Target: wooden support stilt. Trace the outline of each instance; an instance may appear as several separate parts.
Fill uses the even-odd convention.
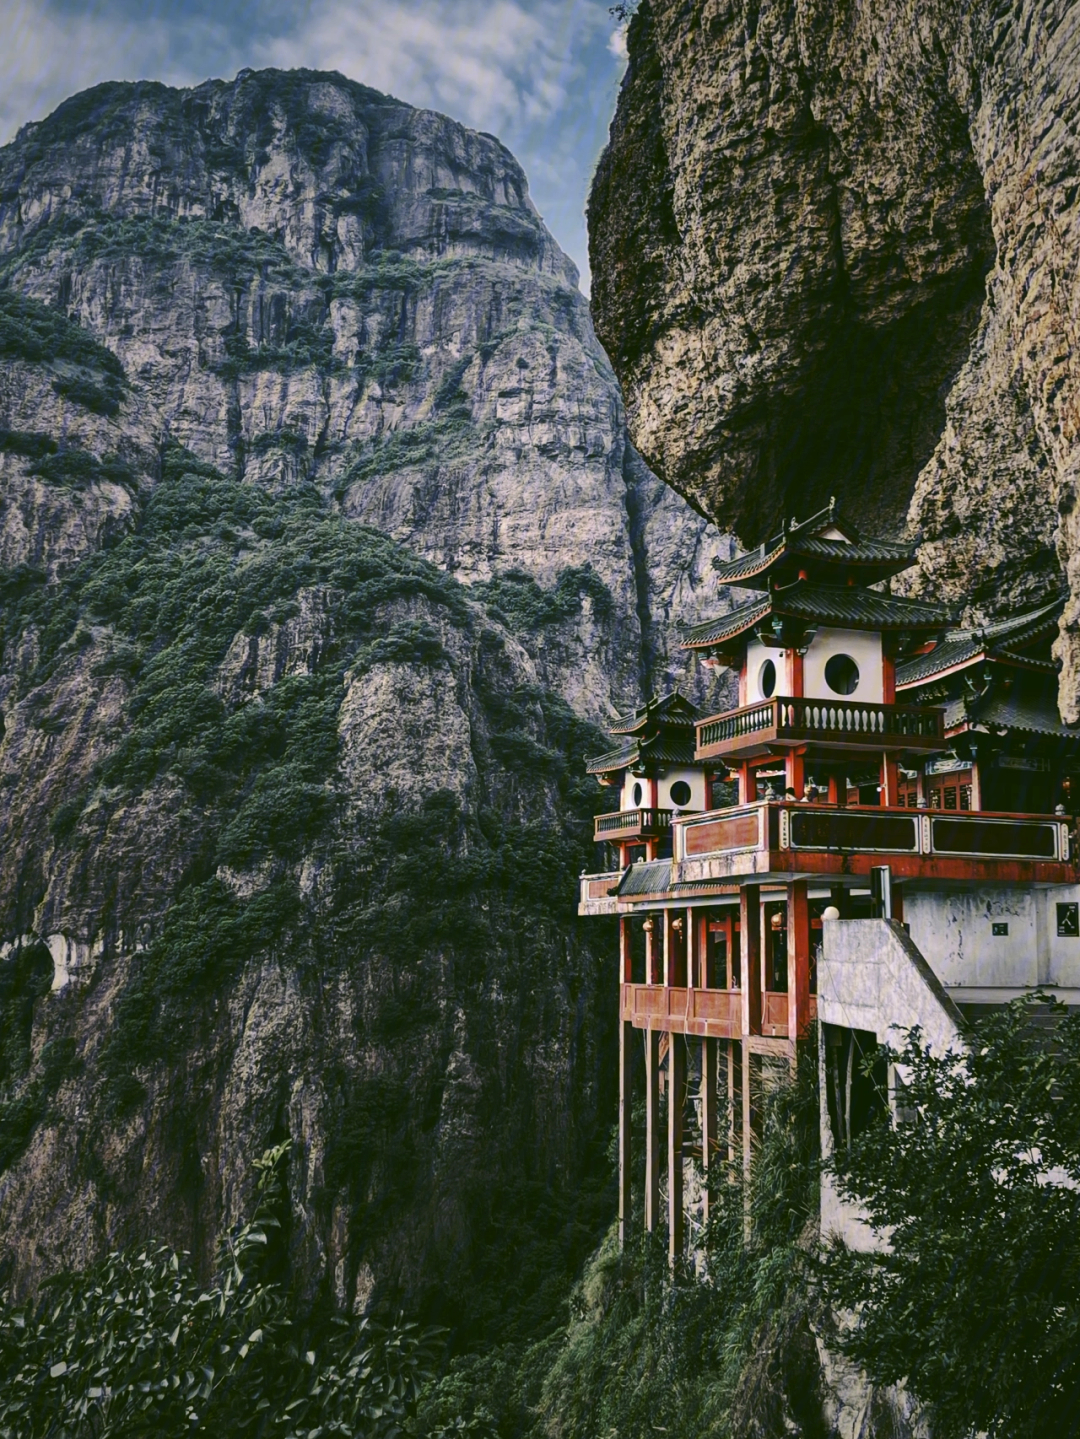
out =
[[[682,1257],[684,1229],[683,1142],[683,1123],[686,1088],[686,1040],[682,1034],[671,1034],[668,1055],[668,1212],[669,1260],[673,1265]]]
[[[787,888],[787,920],[788,1036],[793,1040],[805,1036],[810,1020],[810,993],[809,976],[810,954],[810,931],[807,881],[793,881]]]
[[[741,1141],[744,1182],[749,1185],[751,1163],[753,1128],[753,1114],[751,1098],[751,1055],[749,1039],[744,1038],[741,1043]]]
[[[619,1249],[624,1249],[629,1232],[632,1193],[631,1176],[632,1078],[633,1023],[620,1021],[619,1086],[619,1202]]]
[[[650,1028],[644,1031],[646,1066],[646,1138],[645,1193],[645,1228],[650,1233],[655,1230],[658,1220],[660,1189],[659,1080],[660,1058],[659,1050],[660,1032]]]
[[[720,1041],[706,1037],[701,1040],[701,1107],[702,1159],[704,1175],[704,1220],[708,1220],[712,1195],[716,1182],[716,1172],[719,1161],[718,1108],[717,1080]]]

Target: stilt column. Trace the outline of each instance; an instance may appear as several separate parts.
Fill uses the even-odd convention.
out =
[[[669,1260],[673,1264],[682,1257],[684,1228],[683,1195],[683,1120],[686,1086],[686,1043],[684,1035],[672,1033],[669,1037],[668,1064],[668,1206]]]
[[[702,1157],[704,1176],[704,1219],[708,1221],[711,1205],[711,1192],[715,1186],[719,1154],[717,1082],[718,1078],[719,1040],[706,1037],[701,1040],[701,1109]]]
[[[650,1028],[645,1030],[646,1084],[646,1162],[645,1185],[645,1227],[648,1232],[654,1232],[658,1222],[660,1161],[659,1108],[659,1048],[660,1036],[659,1031]]]

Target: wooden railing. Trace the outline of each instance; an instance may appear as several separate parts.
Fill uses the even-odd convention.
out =
[[[989,860],[1010,859],[1064,863],[1070,860],[1069,824],[1058,816],[1014,815],[976,811],[952,814],[896,807],[847,808],[773,800],[694,816],[675,824],[675,861],[749,851],[782,850],[954,857]]]
[[[657,836],[667,833],[670,829],[673,811],[665,809],[637,809],[629,811],[612,813],[596,816],[594,834],[596,840],[612,840],[632,838],[640,835]]]
[[[734,1038],[741,1032],[741,995],[738,990],[690,989],[686,987],[624,983],[622,987],[622,1018],[639,1026],[677,1032]]]
[[[724,749],[737,748],[740,741],[760,737],[807,740],[847,740],[863,746],[873,742],[912,741],[918,748],[943,740],[944,716],[943,710],[911,706],[888,705],[842,700],[777,697],[703,720],[697,724],[697,748],[699,760]]]

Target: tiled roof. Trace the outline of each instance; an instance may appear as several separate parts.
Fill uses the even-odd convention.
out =
[[[633,864],[626,870],[618,888],[618,898],[634,896],[665,893],[670,889],[672,863],[669,859]]]
[[[699,713],[696,707],[677,690],[673,690],[658,698],[654,698],[627,715],[618,718],[608,729],[614,734],[632,734],[641,732],[652,725],[665,728],[672,727],[693,729]]]
[[[964,698],[953,701],[945,707],[945,733],[962,728],[978,727],[992,730],[1001,729],[1060,738],[1080,739],[1080,725],[1070,727],[1062,723],[1052,696],[1020,696],[1009,694],[979,702]]]
[[[772,596],[766,596],[743,605],[716,619],[691,628],[684,633],[683,648],[703,648],[740,634],[772,611]]]
[[[713,561],[719,584],[738,585],[760,577],[763,582],[759,587],[764,588],[764,577],[783,560],[789,559],[794,563],[801,558],[822,563],[873,571],[868,577],[871,581],[884,578],[910,566],[914,560],[914,550],[908,546],[872,541],[848,542],[811,536],[800,537],[789,532],[770,544],[726,562]]]
[[[938,629],[948,624],[951,616],[940,606],[897,597],[857,587],[826,586],[805,581],[799,581],[779,591],[772,592],[717,619],[686,631],[682,647],[692,649],[705,649],[742,634],[770,615],[845,628],[873,630]]]
[[[695,764],[695,739],[693,731],[688,731],[686,736],[661,734],[651,739],[634,739],[618,748],[587,761],[586,772],[590,774],[610,773],[640,764],[663,763],[691,766]]]
[[[897,688],[908,688],[923,683],[935,675],[969,663],[981,655],[1031,661],[1019,652],[1021,646],[1033,639],[1042,631],[1048,632],[1055,628],[1064,603],[1064,596],[1059,596],[1037,609],[987,626],[951,630],[935,648],[927,654],[915,657],[897,669]]]

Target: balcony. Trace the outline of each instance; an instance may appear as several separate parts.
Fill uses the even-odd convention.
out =
[[[944,711],[912,706],[885,705],[850,701],[777,697],[703,720],[697,724],[696,756],[699,760],[717,758],[740,760],[765,755],[785,746],[811,744],[819,751],[855,752],[892,750],[933,751],[944,749]]]
[[[741,993],[737,990],[703,989],[624,983],[622,987],[622,1019],[640,1028],[650,1028],[668,1032],[684,1033],[713,1038],[737,1038],[741,1033]]]
[[[670,832],[673,811],[665,809],[638,809],[601,815],[595,818],[594,837],[596,841],[606,841],[617,843],[664,837]]]
[[[618,871],[595,874],[585,874],[580,877],[579,914],[593,916],[618,913],[618,908],[614,893],[622,878],[622,871]]]
[[[659,985],[622,983],[621,1018],[639,1028],[649,1028],[669,1033],[681,1033],[710,1038],[736,1039],[742,1036],[742,996],[740,990],[691,988]],[[788,995],[783,992],[762,992],[760,1034],[770,1038],[785,1038],[788,1034]],[[811,994],[809,1010],[811,1020],[817,1016],[817,996]]]
[[[680,819],[673,824],[674,858],[670,882],[672,887],[709,880],[757,876],[866,874],[872,865],[888,863],[898,878],[985,880],[989,882],[1070,883],[1074,878],[1068,823],[1055,816],[919,811],[902,808],[853,809],[783,802],[764,802]]]

